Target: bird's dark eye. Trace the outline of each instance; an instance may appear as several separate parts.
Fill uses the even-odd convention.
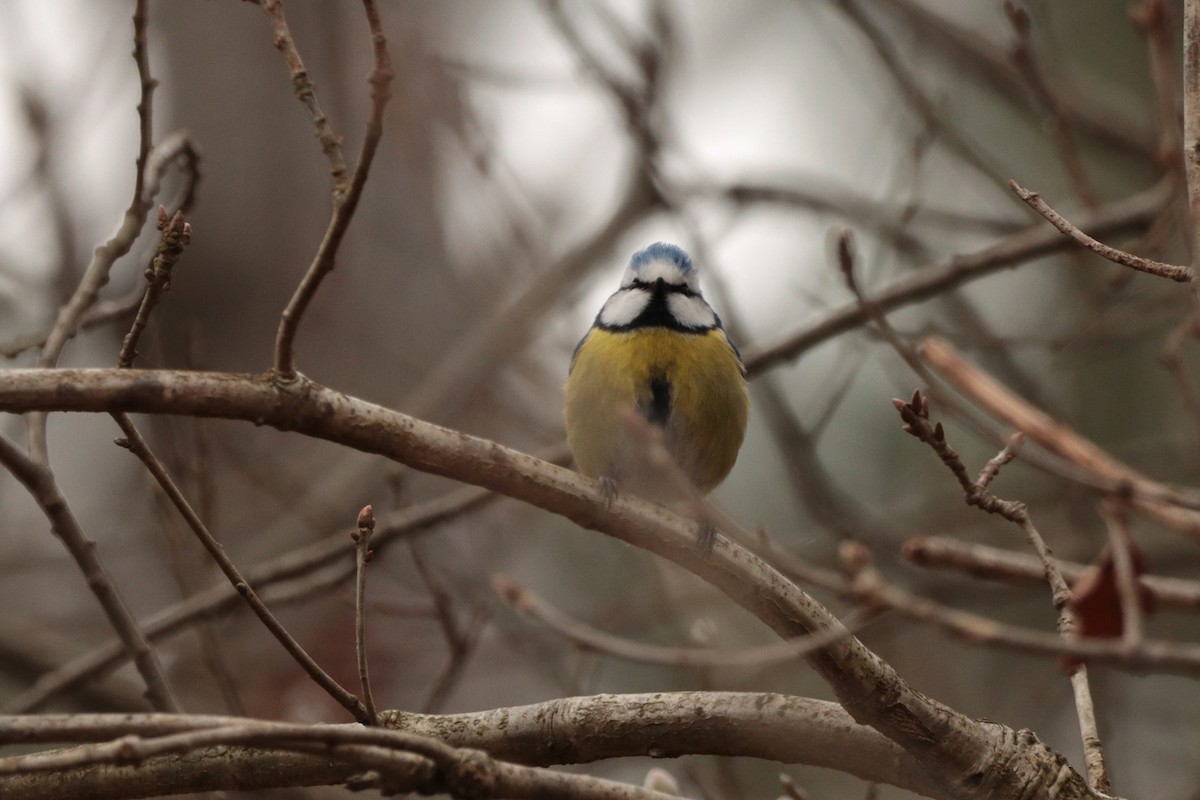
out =
[[[640,289],[651,291],[666,292],[682,294],[686,296],[698,296],[698,293],[692,290],[685,284],[668,283],[665,278],[659,277],[652,282],[639,279],[635,279],[629,288]]]

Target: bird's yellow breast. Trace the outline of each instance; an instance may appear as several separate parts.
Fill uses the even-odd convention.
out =
[[[579,469],[591,477],[611,477],[621,484],[638,475],[642,454],[635,451],[638,443],[630,443],[619,416],[623,409],[633,408],[665,428],[667,445],[683,470],[702,491],[708,492],[721,482],[732,468],[745,433],[749,402],[741,365],[723,330],[717,328],[701,333],[685,333],[657,326],[624,331],[610,331],[593,327],[579,347],[567,380],[565,411],[568,442]]]

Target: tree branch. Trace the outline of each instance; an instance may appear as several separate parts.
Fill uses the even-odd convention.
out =
[[[857,724],[837,703],[769,693],[707,692],[663,693],[569,697],[529,705],[460,714],[428,715],[397,711],[382,711],[386,726],[439,740],[453,747],[482,749],[496,758],[531,765],[575,764],[650,754],[663,759],[692,754],[739,756],[837,769],[865,780],[898,786],[928,797],[950,800],[953,795],[938,787],[903,750],[873,729]],[[0,718],[0,743],[39,744],[95,742],[127,735],[150,737],[241,723],[240,718],[174,715],[76,714]],[[342,782],[350,771],[326,759],[279,759],[270,754],[236,749],[220,760],[223,769],[214,770],[215,754],[196,753],[186,761],[175,759],[144,762],[136,775],[123,775],[125,783],[150,783],[169,769],[173,778],[193,787],[202,776],[224,773],[224,788],[265,788],[274,784],[249,783],[266,775],[282,782],[284,771],[308,785]],[[63,776],[74,786],[92,788],[98,782],[96,773],[85,770]],[[0,788],[6,798],[29,800],[35,797],[12,794],[15,779],[2,778]],[[288,767],[274,772],[265,768],[272,764]]]
[[[1112,262],[1174,281],[1186,283],[1194,281],[1195,277],[1194,272],[1188,267],[1172,265],[1141,257],[1106,245],[1083,232],[1051,207],[1036,193],[1025,188],[1014,181],[1009,181],[1009,187],[1018,197],[1040,214],[1064,235],[1069,237],[1079,244]]]
[[[294,341],[300,321],[326,275],[334,269],[337,252],[357,208],[382,134],[383,113],[390,96],[389,88],[393,73],[384,35],[374,0],[362,0],[371,35],[374,64],[368,80],[371,86],[371,108],[356,166],[348,182],[343,186],[338,173],[338,165],[334,163],[334,210],[325,234],[314,258],[283,313],[276,337],[274,367],[277,377],[286,381],[295,378]],[[264,0],[265,6],[278,8],[278,0]],[[340,145],[334,150],[340,157]],[[311,83],[306,94],[311,97]],[[294,42],[289,51],[295,53]],[[341,164],[343,175],[346,166]]]
[[[368,452],[380,454],[423,471],[474,483],[525,501],[669,559],[710,583],[780,634],[789,637],[843,627],[829,611],[762,560],[719,535],[707,556],[696,551],[697,525],[655,505],[631,496],[606,502],[596,482],[495,443],[417,420],[303,380],[283,385],[266,376],[124,370],[14,370],[0,376],[0,410],[136,411],[245,419],[333,441]],[[809,656],[807,661],[827,681],[851,715],[893,739],[965,798],[983,797],[987,783],[976,780],[982,764],[1006,765],[993,779],[1008,783],[1056,758],[1048,747],[1006,736],[1003,728],[985,726],[911,689],[892,669],[853,637],[846,637]]]
[[[1041,224],[1036,224],[976,252],[954,256],[941,263],[921,268],[873,294],[873,302],[883,313],[938,296],[968,282],[1048,254],[1069,249],[1071,242]],[[857,303],[852,303],[828,313],[814,322],[743,352],[744,362],[750,376],[791,360],[819,344],[869,321],[867,312]],[[1169,197],[1169,184],[1165,182],[1148,191],[1081,217],[1079,225],[1100,236],[1114,235],[1121,232],[1143,228],[1154,220]]]
[[[176,712],[179,708],[158,662],[147,640],[96,554],[95,543],[87,538],[58,487],[52,472],[23,453],[6,437],[0,434],[0,462],[24,485],[49,521],[53,531],[63,543],[82,572],[86,582],[137,668],[146,686],[146,698],[154,709]]]

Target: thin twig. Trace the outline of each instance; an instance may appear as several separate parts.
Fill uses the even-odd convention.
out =
[[[932,377],[914,349],[904,341],[887,320],[886,315],[882,308],[866,295],[857,277],[857,256],[856,247],[852,233],[847,228],[834,231],[835,253],[838,268],[847,286],[854,295],[865,315],[874,325],[880,334],[909,367],[929,385],[934,383]]]
[[[876,292],[872,301],[883,311],[890,311],[942,295],[963,284],[1042,256],[1067,249],[1071,243],[1042,224],[1036,224],[978,251],[954,256],[941,263],[922,267]],[[744,360],[749,377],[796,358],[816,346],[869,321],[868,313],[855,301],[833,310],[812,322],[743,351]],[[1143,229],[1154,220],[1169,196],[1169,184],[1164,182],[1153,189],[1082,217],[1081,226],[1100,235],[1114,235],[1124,231]]]
[[[1081,469],[1093,478],[1093,486],[1107,494],[1129,494],[1135,508],[1188,535],[1200,537],[1200,514],[1196,513],[1197,498],[1158,483],[1119,461],[1073,430],[1030,405],[962,356],[947,341],[931,336],[922,343],[921,352],[924,359],[937,374],[980,406],[1024,434],[1032,442]]]
[[[144,439],[128,419],[127,415],[121,414],[116,418],[126,437],[117,443],[128,449],[140,459],[178,510],[185,521],[234,587],[274,637],[316,683],[363,724],[370,724],[364,705],[322,669],[269,610],[198,516],[162,464],[149,448]]]
[[[1139,256],[1106,245],[1088,235],[1048,205],[1038,194],[1023,187],[1015,181],[1009,181],[1009,187],[1021,199],[1040,214],[1064,235],[1069,237],[1084,247],[1112,262],[1143,272],[1183,283],[1191,282],[1196,278],[1192,268],[1168,264]]]
[[[406,542],[409,553],[422,584],[432,600],[434,612],[443,640],[450,653],[438,676],[429,689],[421,705],[424,711],[431,712],[441,704],[462,672],[465,660],[477,639],[478,628],[472,628],[476,633],[466,632],[459,625],[455,608],[455,598],[441,583],[425,561],[415,540],[410,538]]]
[[[961,571],[973,577],[1007,582],[1044,581],[1044,569],[1039,560],[1032,556],[984,545],[943,537],[917,537],[907,540],[902,547],[902,555],[910,562],[928,568],[943,568]],[[1138,585],[1160,606],[1191,611],[1200,610],[1200,582],[1185,579],[1155,575],[1143,575],[1138,577]],[[1070,585],[1078,582],[1094,566],[1075,562],[1055,560]]]
[[[947,442],[941,424],[930,425],[928,401],[917,391],[909,403],[893,400],[904,422],[904,430],[929,445],[957,478],[965,493],[968,503],[990,513],[995,513],[1018,525],[1041,562],[1045,579],[1051,590],[1052,603],[1057,615],[1057,625],[1060,635],[1069,641],[1077,639],[1079,631],[1075,613],[1071,607],[1072,593],[1049,548],[1035,526],[1024,503],[1001,499],[986,488],[1001,467],[1013,459],[1020,442],[1020,434],[1015,435],[998,455],[989,460],[976,481],[972,481],[960,457]],[[1085,757],[1089,786],[1100,791],[1108,792],[1109,783],[1102,744],[1099,735],[1086,667],[1083,663],[1075,662],[1068,672],[1073,691]]]
[[[151,151],[146,164],[146,197],[148,202],[158,194],[163,176],[171,165],[179,164],[183,174],[184,182],[178,203],[178,209],[186,215],[194,202],[199,179],[199,154],[186,133],[176,132],[167,137]],[[79,332],[122,319],[137,309],[144,294],[144,288],[138,285],[125,296],[109,299],[93,299],[67,332],[66,338],[71,338]],[[18,337],[0,346],[0,356],[12,358],[29,349],[44,347],[50,339],[51,331],[40,334],[30,334]]]
[[[342,583],[354,573],[354,560],[345,558],[344,531],[338,530],[305,547],[289,551],[245,572],[248,582],[263,592],[286,582],[299,583],[302,578],[328,566],[320,575],[318,585],[297,587],[301,596]],[[89,680],[96,679],[118,667],[127,657],[119,640],[101,644],[42,676],[32,687],[9,702],[5,707],[13,713],[32,713],[57,696],[75,689]],[[401,536],[413,534],[475,509],[499,496],[476,487],[466,487],[378,519],[374,538],[377,548]],[[193,597],[166,608],[144,621],[144,631],[151,641],[159,641],[184,631],[196,621],[218,613],[227,613],[241,604],[242,600],[227,581],[222,580]]]
[[[1123,504],[1115,498],[1107,498],[1100,503],[1101,516],[1106,525],[1120,603],[1122,639],[1129,648],[1136,648],[1143,639],[1142,604],[1140,596],[1139,579],[1134,562],[1134,547]]]
[[[87,583],[136,666],[146,686],[146,697],[153,708],[163,711],[178,711],[179,707],[150,645],[97,556],[95,543],[87,538],[58,487],[52,471],[23,453],[6,437],[0,434],[0,462],[24,485],[49,521],[53,531],[64,544],[84,575]]]
[[[175,584],[184,599],[197,595],[203,572],[195,568],[190,550],[184,543],[190,534],[178,529],[179,519],[174,507],[166,497],[157,492],[154,504],[158,528],[165,550],[164,556]],[[228,713],[246,717],[247,710],[240,693],[239,684],[229,663],[230,652],[218,633],[215,615],[209,615],[194,626],[200,657],[222,698]],[[148,639],[154,641],[149,632],[143,627]]]
[[[95,304],[99,291],[108,282],[110,270],[115,261],[129,251],[144,223],[150,200],[146,191],[147,164],[152,147],[152,92],[157,82],[151,77],[146,37],[147,23],[147,0],[137,0],[132,20],[134,45],[133,55],[138,71],[140,90],[137,109],[139,120],[139,140],[132,197],[117,231],[107,242],[96,248],[92,259],[72,296],[61,308],[35,364],[41,369],[55,366],[67,341],[74,335],[83,314]],[[44,466],[49,464],[46,436],[46,414],[33,413],[27,416],[28,452],[33,461]]]
[[[903,17],[915,41],[921,42],[922,52],[937,52],[944,61],[943,71],[976,81],[996,94],[1022,106],[1030,106],[1031,98],[1025,83],[1008,54],[994,39],[959,15],[952,15],[920,0],[878,0],[871,5],[888,7]],[[1059,97],[1063,108],[1077,129],[1096,140],[1138,158],[1153,157],[1152,133],[1143,126],[1137,113],[1108,100],[1104,94],[1086,91],[1084,86],[1073,86]],[[1069,86],[1067,78],[1059,73],[1047,74],[1047,82],[1057,86]]]
[[[1180,172],[1183,164],[1181,148],[1180,109],[1181,88],[1179,72],[1180,68],[1175,58],[1174,37],[1168,26],[1168,19],[1174,15],[1168,8],[1165,0],[1144,0],[1130,12],[1135,27],[1145,40],[1151,76],[1155,90],[1156,106],[1160,139],[1157,157],[1164,167],[1172,171]]]
[[[998,647],[1008,650],[1058,658],[1064,657],[1119,666],[1134,671],[1150,670],[1188,675],[1200,675],[1200,646],[1188,643],[1147,639],[1136,649],[1131,650],[1120,640],[1096,638],[1065,638],[1059,634],[1000,622],[993,618],[947,606],[925,597],[917,596],[888,581],[871,565],[869,555],[860,544],[847,541],[842,544],[843,561],[851,575],[851,591],[862,602],[894,610],[907,618],[939,626],[966,641]]]
[[[760,667],[793,661],[831,644],[843,637],[856,634],[879,616],[869,609],[863,609],[843,619],[844,630],[827,630],[812,635],[792,638],[760,646],[735,649],[655,646],[629,640],[600,630],[569,616],[532,591],[503,575],[494,575],[492,581],[493,589],[504,602],[522,614],[533,619],[582,648],[625,660],[654,665],[699,668],[744,667]]]
[[[921,86],[916,76],[898,52],[891,38],[873,22],[855,0],[838,0],[837,6],[848,16],[867,39],[903,97],[928,129],[953,153],[964,163],[998,186],[1003,186],[1003,179],[996,169],[986,161],[975,146],[966,140],[966,136],[949,124],[928,94]]]
[[[343,184],[334,165],[334,209],[324,236],[313,260],[281,316],[275,343],[274,369],[277,379],[289,381],[295,377],[294,341],[301,320],[326,275],[334,269],[337,252],[358,206],[383,130],[383,113],[390,96],[389,88],[393,73],[385,36],[374,0],[363,0],[364,11],[369,25],[373,49],[374,62],[369,76],[371,107],[356,165],[348,183]],[[286,48],[282,42],[279,46],[291,63],[291,58],[300,59],[289,36]],[[279,21],[283,19],[277,0],[264,0],[264,8],[276,8]],[[299,74],[293,67],[294,83],[301,74],[305,83],[309,80],[301,65]],[[304,96],[312,97],[311,83]]]
[[[1080,727],[1086,772],[1089,787],[1106,795],[1110,792],[1110,785],[1103,747],[1099,732],[1086,664],[1078,663],[1071,668],[1070,677],[1077,717]]]
[[[1031,34],[1031,21],[1027,11],[1010,0],[1005,0],[1003,7],[1016,35],[1016,43],[1012,49],[1013,60],[1039,104],[1049,116],[1051,122],[1050,130],[1057,151],[1073,190],[1086,207],[1094,210],[1099,204],[1098,197],[1083,165],[1071,120],[1064,110],[1060,99],[1043,73],[1034,52]]]
[[[379,721],[373,697],[369,675],[366,645],[366,568],[375,552],[370,549],[370,539],[375,527],[375,519],[372,507],[368,504],[358,514],[356,528],[351,535],[354,543],[356,580],[355,585],[355,635],[356,657],[363,703],[368,720],[366,724],[378,725]]]
[[[1200,317],[1192,313],[1174,327],[1168,335],[1159,356],[1160,361],[1171,375],[1178,389],[1184,408],[1196,429],[1200,433],[1200,393],[1183,357],[1182,353],[1185,343],[1197,336],[1197,323]]]
[[[329,162],[335,197],[343,195],[349,184],[349,171],[344,158],[341,139],[333,129],[317,100],[314,86],[293,39],[280,0],[260,0],[259,4],[268,18],[275,35],[275,47],[283,55],[291,77],[293,92],[310,114],[321,149]]]
[[[177,211],[173,217],[168,217],[166,210],[160,204],[158,214],[158,228],[161,232],[160,242],[150,265],[145,272],[146,285],[139,308],[130,330],[124,338],[117,362],[118,368],[131,368],[137,355],[136,348],[151,312],[163,293],[169,290],[172,270],[191,238],[191,226],[185,219],[182,211]]]
[[[636,140],[639,160],[649,173],[657,173],[656,160],[662,145],[661,137],[655,125],[656,115],[653,111],[660,95],[663,59],[669,47],[660,42],[659,46],[637,47],[626,32],[616,38],[625,40],[617,43],[639,67],[641,82],[631,82],[620,77],[606,66],[603,60],[586,41],[579,31],[576,23],[567,12],[561,0],[542,0],[540,6],[550,22],[581,62],[584,69],[609,96],[618,104],[627,127]]]

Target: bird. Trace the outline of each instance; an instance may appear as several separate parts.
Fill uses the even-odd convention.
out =
[[[745,435],[750,407],[744,367],[739,351],[724,330],[720,318],[702,296],[697,267],[685,251],[672,243],[656,242],[632,254],[617,291],[608,298],[572,354],[565,387],[564,415],[569,449],[580,472],[597,480],[611,501],[618,489],[667,505],[682,501],[676,481],[670,481],[646,457],[647,443],[635,440],[622,418],[632,410],[661,432],[662,443],[682,472],[700,493],[707,494],[723,481],[734,466]]]

